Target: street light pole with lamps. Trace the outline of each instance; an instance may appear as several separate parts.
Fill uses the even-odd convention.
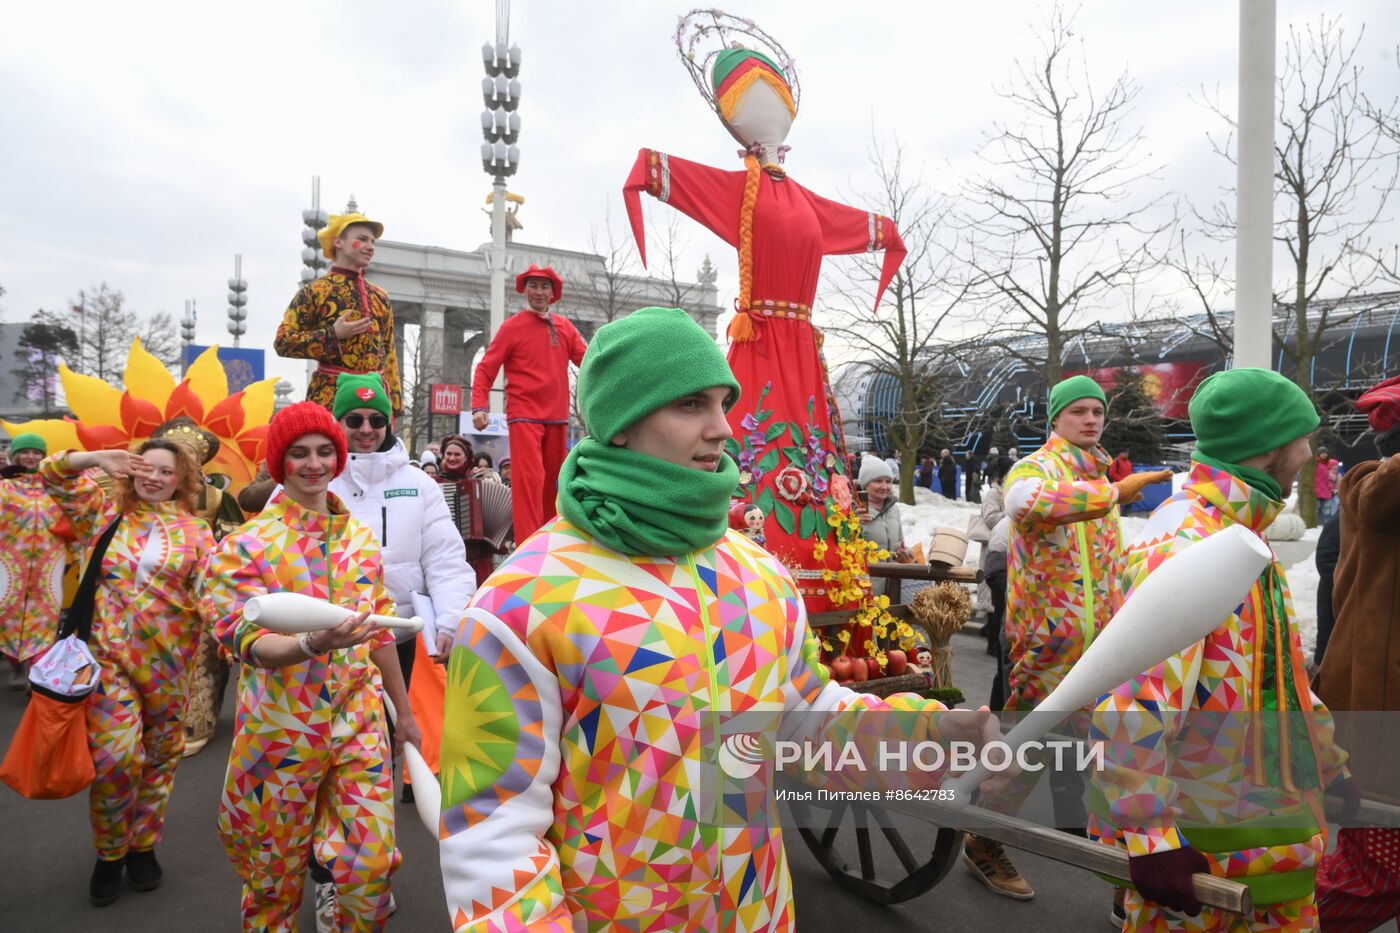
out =
[[[492,216],[492,245],[487,255],[491,287],[491,303],[487,343],[494,337],[504,322],[507,266],[506,241],[506,179],[516,173],[519,162],[519,148],[515,144],[519,137],[521,120],[517,111],[521,97],[521,83],[516,79],[520,69],[521,53],[517,45],[507,47],[508,7],[506,3],[504,17],[498,4],[497,42],[484,44],[482,48],[483,63],[487,76],[481,80],[485,109],[480,116],[484,140],[481,146],[482,167],[493,179]],[[501,410],[499,394],[493,391],[494,408]]]

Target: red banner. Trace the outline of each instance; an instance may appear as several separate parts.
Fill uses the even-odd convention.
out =
[[[1155,364],[1141,364],[1130,368],[1141,374],[1144,392],[1153,400],[1158,412],[1166,418],[1184,420],[1188,418],[1188,405],[1196,387],[1204,376],[1205,363],[1197,360]],[[1117,382],[1118,375],[1125,367],[1106,367],[1097,369],[1064,371],[1064,377],[1082,374],[1088,375],[1102,386],[1106,393],[1110,393]]]
[[[460,414],[462,410],[462,386],[451,384],[430,384],[430,405],[429,409],[431,414]]]

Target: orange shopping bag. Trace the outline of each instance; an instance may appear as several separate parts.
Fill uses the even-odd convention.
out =
[[[23,796],[32,799],[57,799],[71,796],[88,787],[95,778],[94,763],[89,749],[86,715],[89,694],[77,697],[63,696],[36,686],[0,768],[0,779]]]

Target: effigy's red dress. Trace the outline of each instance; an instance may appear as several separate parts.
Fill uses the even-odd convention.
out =
[[[812,193],[788,177],[761,170],[752,214],[750,299],[739,315],[748,318],[731,344],[727,357],[743,395],[729,416],[735,435],[729,451],[740,464],[743,497],[764,509],[766,547],[793,571],[809,612],[851,606],[851,587],[841,585],[835,523],[850,517],[849,459],[816,328],[809,320],[824,255],[885,251],[876,304],[906,254],[904,245],[891,219],[838,203]],[[643,148],[624,187],[624,200],[644,263],[645,245],[639,194],[643,191],[685,213],[728,242],[743,254],[742,205],[749,172],[723,170]]]

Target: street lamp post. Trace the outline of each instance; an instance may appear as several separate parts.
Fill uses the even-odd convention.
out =
[[[197,324],[194,300],[186,299],[184,316],[181,321],[181,334],[183,343],[181,359],[181,368],[182,376],[187,365],[189,353],[188,351],[189,345],[193,343],[196,338],[196,332]]]
[[[498,3],[497,42],[483,44],[482,55],[486,76],[481,80],[485,109],[480,116],[484,140],[481,151],[483,169],[493,180],[492,215],[492,245],[487,257],[491,280],[491,299],[488,341],[498,332],[504,321],[507,266],[506,243],[506,179],[516,173],[519,162],[519,149],[516,143],[519,137],[521,120],[517,111],[521,97],[521,85],[517,78],[520,69],[521,53],[517,45],[508,46],[508,3]]]
[[[246,318],[247,290],[247,282],[241,277],[241,254],[236,254],[234,277],[228,280],[228,299],[229,305],[227,313],[229,320],[227,327],[234,339],[234,347],[239,347],[241,335],[247,332]]]
[[[318,237],[319,231],[328,225],[328,213],[320,208],[320,176],[312,176],[312,205],[310,209],[302,211],[301,215],[304,225],[302,236],[304,247],[301,254],[303,265],[301,272],[301,282],[306,283],[318,278],[327,264],[322,254]]]

